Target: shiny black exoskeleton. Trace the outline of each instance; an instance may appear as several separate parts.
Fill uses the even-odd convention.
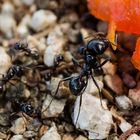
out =
[[[36,50],[32,50],[29,48],[27,43],[17,43],[14,45],[14,49],[20,51],[22,51],[26,53],[32,57],[32,58],[37,60],[38,58],[39,60],[39,55],[37,51]]]
[[[109,61],[111,59],[107,59],[101,63],[100,62],[101,55],[105,52],[107,48],[111,46],[111,44],[104,36],[99,34],[100,35],[98,35],[87,43],[88,44],[83,47],[83,46],[79,48],[79,53],[83,56],[84,64],[81,66],[77,60],[73,58],[72,62],[81,68],[81,71],[78,76],[74,76],[70,77],[64,79],[59,82],[58,86],[54,95],[56,95],[58,91],[59,87],[61,83],[61,82],[69,80],[69,88],[73,95],[78,96],[80,96],[80,105],[81,106],[82,99],[82,95],[87,86],[88,82],[88,80],[90,77],[93,81],[99,92],[100,97],[101,95],[101,91],[93,75],[98,75],[96,76],[103,74],[103,70],[102,67],[105,63]],[[79,110],[77,118],[75,124],[77,123],[80,111],[80,107],[79,108]],[[52,99],[48,107],[49,107],[53,99]],[[100,55],[100,59],[99,57]]]
[[[10,70],[8,70],[6,75],[3,75],[2,80],[1,78],[0,91],[3,92],[3,86],[8,82],[15,76],[20,77],[23,73],[23,67],[18,65],[12,65],[11,69],[10,67],[9,69]]]
[[[13,101],[12,99],[12,103],[11,101],[13,109],[17,112],[22,112],[30,116],[34,113],[35,113],[35,110],[31,104],[21,101],[17,100],[19,99],[14,99]]]

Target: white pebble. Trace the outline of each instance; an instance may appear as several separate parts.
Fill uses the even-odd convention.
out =
[[[15,134],[23,134],[25,132],[26,128],[26,122],[25,118],[21,117],[22,118],[19,118],[13,122],[12,127],[9,129]]]
[[[9,15],[13,15],[15,10],[13,6],[13,4],[11,4],[11,3],[7,1],[8,2],[5,2],[2,6],[1,14],[2,13],[3,14]]]
[[[48,66],[49,67],[55,66],[54,65],[54,60],[57,54],[58,55],[63,54],[63,48],[67,40],[65,38],[62,31],[60,26],[56,26],[49,34],[47,40],[47,44],[48,46],[45,51],[44,56],[44,64]]]
[[[28,6],[31,6],[34,2],[34,0],[21,0],[22,3]]]
[[[6,74],[7,70],[9,69],[12,64],[10,56],[7,54],[4,48],[0,47],[0,74]]]
[[[46,10],[39,10],[35,12],[32,17],[30,25],[32,29],[36,31],[36,32],[44,30],[45,28],[49,26],[53,26],[55,23],[57,18],[53,12]]]
[[[121,110],[129,110],[133,108],[133,106],[132,102],[127,96],[123,95],[121,96],[117,96],[115,99],[118,106]]]
[[[11,137],[10,140],[28,140],[24,138],[23,135],[15,135]]]
[[[50,103],[50,102],[52,99],[53,98],[49,95],[48,94],[45,100],[44,99],[42,110],[43,114],[42,114],[44,118],[55,117],[57,117],[61,112],[62,114],[63,108],[64,110],[66,100],[64,99],[60,100],[59,98],[59,100],[53,99],[53,100],[50,106],[48,107],[50,108],[47,108]]]
[[[128,140],[140,140],[140,137],[138,135],[134,134],[130,135],[127,139]]]
[[[107,109],[106,102],[102,101],[104,108],[101,105],[100,99],[89,94],[85,93],[82,96],[82,103],[80,111],[80,114],[77,122],[76,127],[81,129],[82,130],[87,130],[87,131],[89,134],[89,139],[104,139],[109,136],[108,135],[110,131],[111,127],[113,123],[111,112],[108,110]],[[78,96],[75,103],[74,108],[73,119],[74,125],[76,122],[77,117],[78,113],[79,107],[80,96]]]
[[[55,125],[53,126],[42,136],[40,140],[61,140],[61,136],[58,134],[56,126]]]
[[[16,23],[13,17],[5,14],[0,14],[0,31],[8,38],[12,38],[14,34],[14,32],[16,28]]]
[[[129,123],[125,121],[122,121],[119,125],[119,126],[122,131],[122,132],[126,132],[128,130],[132,128],[132,125]]]

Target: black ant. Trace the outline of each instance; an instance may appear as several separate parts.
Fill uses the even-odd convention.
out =
[[[13,66],[8,69],[10,70],[8,70],[6,75],[2,75],[2,77],[0,87],[0,91],[3,92],[3,86],[6,85],[7,82],[9,82],[11,85],[16,86],[14,85],[10,82],[8,81],[12,80],[13,77],[15,76],[20,77],[23,73],[24,70],[22,66],[16,65],[11,65]]]
[[[33,59],[38,60],[39,59],[39,55],[37,51],[36,50],[32,50],[29,48],[27,43],[19,42],[21,43],[17,43],[14,45],[14,49],[20,51],[22,51],[26,53],[32,57]]]
[[[69,88],[73,95],[78,96],[80,96],[80,105],[77,118],[75,124],[77,124],[78,118],[80,113],[80,109],[82,101],[82,95],[86,88],[88,83],[88,79],[91,77],[94,83],[97,88],[101,99],[102,97],[101,91],[95,79],[94,78],[93,74],[99,75],[103,74],[103,71],[102,66],[109,61],[110,61],[110,59],[106,59],[104,62],[100,63],[98,59],[98,57],[102,55],[106,50],[109,46],[110,48],[112,44],[111,43],[108,39],[106,39],[104,35],[99,33],[99,34],[88,42],[86,46],[82,47],[79,48],[79,53],[83,56],[84,62],[83,66],[82,67],[76,59],[72,59],[73,63],[76,64],[82,69],[79,75],[78,76],[74,76],[68,77],[64,79],[63,79],[59,82],[55,93],[54,95],[55,97],[59,89],[60,84],[65,81],[68,81],[69,79]],[[53,100],[52,98],[48,106],[43,112],[50,106]],[[102,106],[102,101],[101,104]]]

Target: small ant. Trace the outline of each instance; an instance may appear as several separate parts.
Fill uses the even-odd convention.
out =
[[[77,117],[75,124],[77,124],[78,118],[80,113],[80,109],[82,101],[82,95],[86,88],[88,84],[88,79],[91,77],[94,83],[98,90],[100,97],[101,100],[102,98],[102,96],[101,91],[95,79],[94,78],[93,74],[99,75],[103,74],[103,71],[102,66],[107,63],[107,62],[111,60],[109,58],[104,61],[105,62],[100,63],[98,59],[98,57],[102,55],[106,50],[109,47],[111,47],[111,42],[107,39],[105,37],[102,33],[99,33],[99,34],[88,42],[86,46],[82,47],[79,48],[79,53],[83,56],[84,62],[83,66],[81,66],[77,60],[73,58],[72,60],[74,64],[77,64],[81,69],[81,71],[79,75],[78,76],[74,76],[68,77],[64,79],[60,80],[56,89],[54,96],[56,96],[57,93],[59,89],[60,84],[65,81],[68,81],[69,79],[69,88],[72,94],[76,96],[80,96],[80,105]],[[52,98],[48,106],[43,112],[50,106],[53,100]],[[101,104],[102,106],[102,101]]]
[[[6,75],[2,75],[2,77],[0,87],[0,91],[3,92],[3,86],[7,84],[6,83],[10,81],[14,76],[20,77],[23,73],[23,67],[18,65],[11,65],[13,66],[8,69],[10,70],[8,70]],[[11,85],[16,86],[14,85],[10,82]]]
[[[39,59],[39,55],[37,51],[35,50],[30,50],[32,49],[28,48],[28,44],[27,43],[19,42],[21,43],[17,43],[14,45],[14,49],[20,51],[22,51],[26,53],[32,57],[33,59],[38,60]]]

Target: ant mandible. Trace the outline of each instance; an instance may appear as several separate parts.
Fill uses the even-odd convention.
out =
[[[77,64],[81,69],[81,71],[79,75],[78,76],[74,76],[68,77],[64,79],[60,80],[56,89],[54,96],[56,96],[57,93],[59,89],[59,87],[62,82],[70,80],[69,81],[69,88],[72,94],[76,96],[80,96],[80,105],[76,121],[75,122],[76,125],[77,123],[80,112],[80,109],[82,101],[82,95],[86,88],[88,83],[88,79],[91,77],[94,83],[97,88],[101,99],[102,97],[101,91],[93,75],[94,74],[99,75],[103,74],[103,71],[102,66],[107,63],[107,62],[111,60],[109,58],[104,61],[101,64],[99,61],[98,57],[102,55],[106,50],[109,46],[110,48],[112,44],[111,43],[108,39],[105,38],[104,34],[100,33],[97,33],[95,37],[88,42],[87,45],[84,46],[79,48],[79,53],[83,56],[84,62],[83,66],[81,66],[77,60],[73,58],[72,60],[74,64]],[[48,106],[43,112],[50,106],[53,100],[52,98]],[[101,104],[102,106],[102,101]]]

